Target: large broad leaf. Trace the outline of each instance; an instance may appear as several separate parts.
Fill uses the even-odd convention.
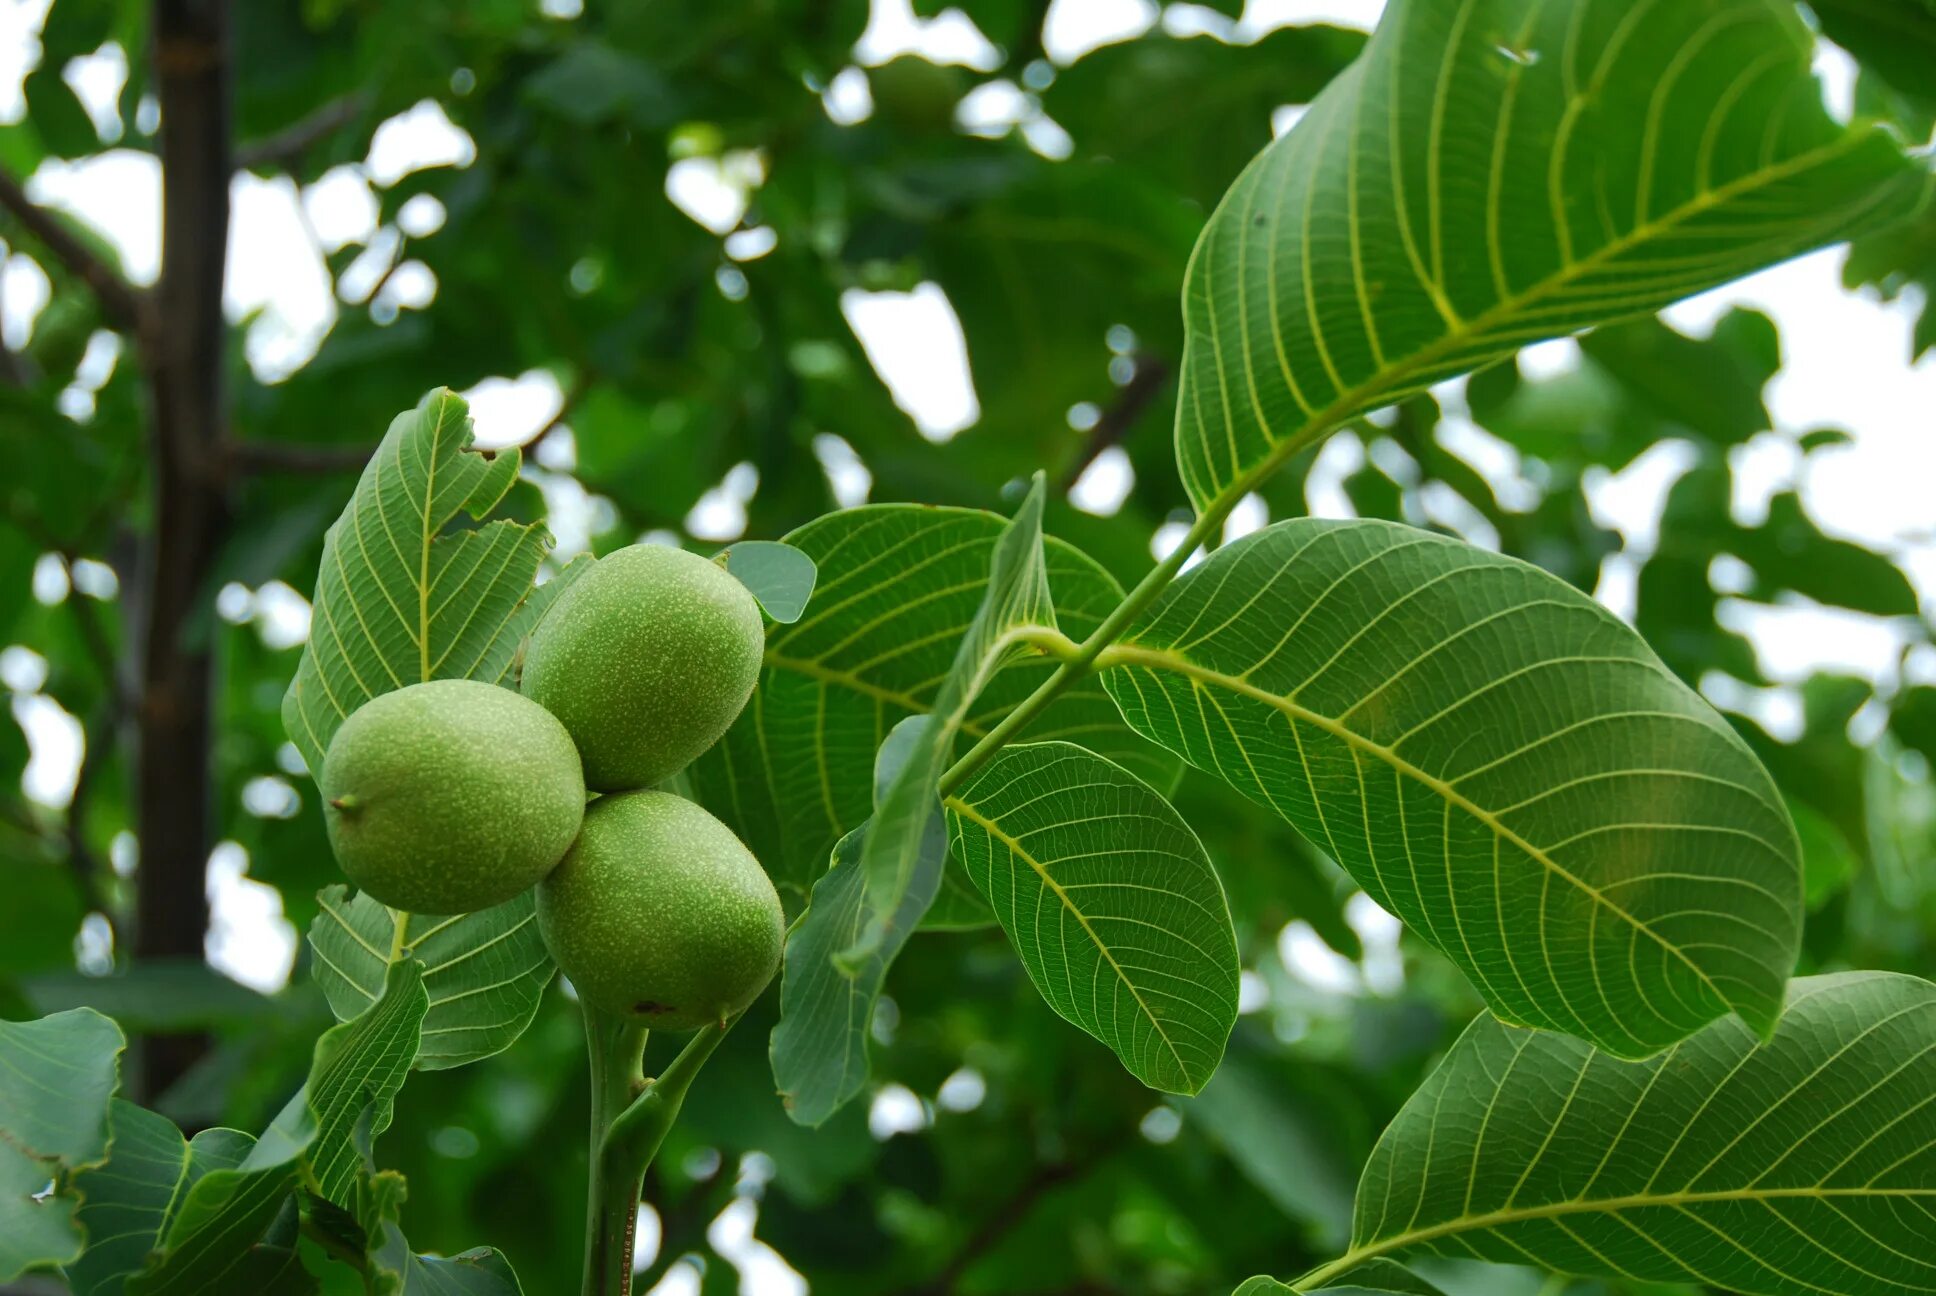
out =
[[[349,1021],[381,997],[390,967],[412,959],[422,964],[428,1006],[415,1065],[422,1070],[448,1069],[494,1054],[511,1045],[531,1023],[555,968],[536,926],[533,894],[527,893],[494,908],[458,917],[426,917],[394,912],[364,894],[350,895],[344,886],[331,886],[317,895],[321,911],[307,933],[314,957],[313,972],[338,1020]]]
[[[1529,343],[1639,313],[1911,212],[1929,194],[1928,176],[1875,127],[1841,128],[1825,114],[1809,71],[1813,40],[1788,0],[1393,0],[1363,55],[1233,185],[1198,242],[1185,288],[1187,341],[1176,431],[1182,479],[1202,511],[1231,503],[1287,457],[1352,416],[1477,367]]]
[[[1353,1251],[1330,1272],[1363,1258],[1411,1248],[1632,1280],[1700,1283],[1711,1289],[1772,1296],[1900,1296],[1936,1288],[1936,985],[1900,974],[1852,973],[1796,981],[1776,1034],[1764,1045],[1736,1021],[1718,1022],[1656,1060],[1627,1063],[1566,1037],[1477,1021],[1389,1127],[1365,1171],[1358,1195]]]
[[[690,769],[699,799],[734,828],[793,899],[803,895],[825,869],[834,844],[873,813],[870,778],[876,751],[899,720],[929,711],[981,602],[1004,518],[974,510],[891,504],[839,511],[795,531],[787,540],[819,565],[818,584],[801,621],[769,628],[764,671],[753,698],[728,735]],[[1029,728],[1028,737],[1075,740],[1125,765],[1161,788],[1174,780],[1175,760],[1128,731],[1098,684],[1088,680],[1072,687]],[[1122,600],[1122,590],[1098,563],[1051,537],[1042,550],[1058,625],[1072,637],[1083,638]],[[976,740],[1040,683],[1055,662],[1032,656],[1013,661],[989,682],[961,722],[961,741]]]
[[[29,1268],[69,1262],[82,1254],[83,1229],[76,1216],[81,1200],[69,1177],[106,1160],[110,1142],[109,1105],[119,1081],[119,1060],[126,1041],[113,1021],[89,1009],[76,1009],[28,1022],[0,1021],[0,1282],[10,1281]]]
[[[501,521],[444,535],[439,533],[461,512],[482,519],[516,481],[521,458],[515,449],[491,456],[469,450],[472,435],[466,403],[446,389],[436,389],[413,410],[397,416],[368,464],[349,504],[327,533],[315,590],[310,638],[282,706],[285,728],[315,774],[332,735],[352,711],[372,697],[407,685],[440,678],[501,679],[512,666],[519,640],[519,617],[550,539],[542,525]]]
[[[1218,1066],[1237,1015],[1239,967],[1235,936],[1221,884],[1194,832],[1159,794],[1129,772],[1074,744],[1051,742],[1007,747],[945,803],[952,849],[989,902],[1038,990],[1059,1014],[1110,1047],[1137,1078],[1154,1088],[1187,1095],[1199,1091]]]
[[[1621,1056],[1647,1056],[1733,1009],[1759,1031],[1770,1029],[1797,954],[1802,910],[1799,846],[1772,781],[1727,723],[1660,663],[1634,632],[1589,597],[1533,566],[1395,523],[1300,520],[1275,525],[1227,547],[1177,581],[1101,659],[1105,683],[1133,726],[1278,812],[1352,873],[1370,896],[1462,967],[1502,1019],[1578,1034]]]
[[[365,1149],[390,1123],[393,1101],[412,1064],[427,1006],[421,964],[406,960],[392,966],[383,997],[355,1019],[332,1028],[318,1040],[308,1080],[239,1161],[189,1180],[194,1161],[177,1173],[182,1192],[172,1200],[145,1268],[125,1282],[130,1296],[172,1296],[247,1289],[267,1265],[280,1265],[280,1256],[266,1254],[257,1244],[288,1206],[299,1182],[326,1200],[349,1206]],[[143,1158],[151,1173],[166,1176],[168,1161]]]
[[[560,591],[588,565],[579,560],[534,592],[533,581],[550,538],[542,525],[501,521],[441,534],[460,513],[482,519],[516,480],[520,457],[515,449],[489,457],[470,450],[471,426],[465,402],[441,388],[393,422],[344,511],[326,535],[309,640],[283,704],[284,727],[315,774],[336,728],[358,705],[383,692],[436,678],[512,681],[524,637]],[[528,1025],[552,969],[536,932],[529,895],[492,910],[430,921],[396,915],[361,897],[345,906],[338,891],[311,929],[317,974],[339,1019],[347,1020],[381,992],[388,967],[413,956],[430,964],[440,1013],[420,1064],[428,1068],[457,1066],[506,1048]]]
[[[889,966],[936,897],[947,855],[947,838],[940,813],[927,817],[914,856],[915,866],[901,900],[876,947],[857,967],[842,967],[838,959],[857,944],[868,921],[862,855],[872,821],[845,836],[835,847],[831,866],[813,887],[808,907],[789,932],[785,950],[780,1004],[781,1018],[771,1035],[770,1061],[787,1113],[801,1125],[818,1126],[862,1090],[868,1080],[868,1032]],[[872,784],[883,797],[922,742],[931,719],[914,716],[898,725],[881,748]]]

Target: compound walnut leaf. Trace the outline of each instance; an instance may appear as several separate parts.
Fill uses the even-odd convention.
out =
[[[1908,214],[1929,199],[1929,175],[1875,125],[1839,126],[1824,110],[1809,66],[1815,42],[1788,0],[1393,0],[1361,57],[1320,93],[1295,128],[1269,146],[1231,187],[1197,243],[1185,287],[1186,340],[1176,435],[1181,476],[1199,510],[1232,503],[1291,455],[1352,417],[1541,341],[1637,314]]]
[[[1105,684],[1132,726],[1278,813],[1346,868],[1371,897],[1459,965],[1503,1020],[1577,1034],[1620,1056],[1649,1056],[1733,1009],[1761,1033],[1771,1029],[1798,953],[1803,906],[1799,844],[1774,784],[1736,732],[1602,605],[1539,568],[1441,536],[1385,522],[1301,520],[1277,524],[1228,546],[1174,583],[1100,659]]]
[[[1414,1248],[1642,1282],[1683,1282],[1756,1296],[1902,1296],[1936,1290],[1936,986],[1894,973],[1849,973],[1796,980],[1775,1035],[1765,1044],[1733,1019],[1716,1023],[1652,1061],[1624,1062],[1573,1038],[1506,1027],[1485,1017],[1474,1023],[1386,1130],[1359,1183],[1352,1258]]]
[[[987,900],[1040,993],[1060,1015],[1110,1047],[1135,1077],[1158,1090],[1193,1095],[1209,1080],[1220,1060],[1237,1015],[1239,967],[1235,935],[1221,883],[1195,834],[1160,794],[1124,769],[1072,743],[1052,742],[1008,746],[945,803],[953,852]]]

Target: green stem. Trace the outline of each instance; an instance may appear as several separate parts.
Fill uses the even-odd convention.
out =
[[[1228,492],[1199,517],[1181,543],[1160,563],[1150,571],[1083,643],[1056,654],[1063,658],[1055,671],[941,776],[938,788],[942,798],[952,794],[1057,697],[1092,670],[1098,656],[1127,630],[1130,623],[1169,585],[1193,552],[1217,531],[1243,494]]]
[[[625,1018],[601,1012],[586,1001],[584,1010],[591,1077],[591,1107],[583,1296],[628,1296],[632,1277],[632,1247],[637,1208],[638,1176],[628,1185],[608,1172],[603,1151],[607,1134],[618,1118],[646,1088],[642,1059],[648,1031]]]
[[[1384,1248],[1373,1246],[1360,1249],[1355,1249],[1332,1261],[1317,1267],[1291,1281],[1290,1286],[1297,1291],[1314,1291],[1331,1280],[1362,1264],[1366,1260],[1382,1253]]]
[[[642,1066],[646,1031],[624,1018],[601,1013],[587,1004],[585,1010],[592,1065],[592,1167],[588,1182],[587,1236],[583,1296],[630,1296],[634,1234],[641,1182],[677,1116],[695,1078],[738,1017],[700,1029],[660,1077],[647,1081]]]

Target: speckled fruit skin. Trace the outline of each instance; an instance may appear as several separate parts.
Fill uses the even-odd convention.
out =
[[[376,697],[351,714],[329,744],[320,779],[328,836],[340,866],[357,887],[390,907],[426,914],[461,914],[503,903],[537,883],[563,856],[580,828],[586,797],[577,751],[564,727],[543,708],[507,689],[466,679],[419,683]]]
[[[604,792],[647,788],[683,768],[724,735],[753,692],[760,668],[765,636],[758,606],[748,589],[714,562],[665,545],[634,545],[601,558],[561,596],[535,632],[526,654],[521,684],[524,694],[554,712],[578,744],[588,787]]]
[[[539,929],[559,966],[586,1002],[654,1029],[687,1030],[730,1017],[752,1003],[777,970],[784,938],[784,919],[778,895],[757,860],[724,824],[698,805],[668,792],[641,791],[598,798],[589,808],[578,841],[536,892]]]

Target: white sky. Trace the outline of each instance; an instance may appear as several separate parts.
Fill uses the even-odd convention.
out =
[[[1766,394],[1780,433],[1844,427],[1853,442],[1802,459],[1788,437],[1770,434],[1735,452],[1738,512],[1750,521],[1775,491],[1795,486],[1823,529],[1893,554],[1912,576],[1928,610],[1936,606],[1936,356],[1908,365],[1914,307],[1842,290],[1839,250],[1814,254],[1671,309],[1670,322],[1699,336],[1734,304],[1764,310],[1780,325],[1787,363]],[[227,306],[232,319],[249,318],[248,358],[268,381],[305,363],[342,310],[370,308],[382,319],[433,301],[436,277],[408,254],[410,242],[437,237],[444,213],[434,199],[413,199],[396,228],[378,229],[376,191],[423,167],[468,165],[476,150],[438,105],[427,100],[381,128],[362,164],[338,167],[300,195],[289,181],[237,177]],[[844,293],[841,310],[920,435],[939,442],[971,426],[980,412],[960,328],[941,288],[927,283],[908,293]],[[114,149],[79,164],[45,164],[29,182],[34,197],[77,214],[112,243],[135,282],[153,282],[159,255],[159,175],[152,157]],[[1773,609],[1734,602],[1728,621],[1750,635],[1771,677],[1792,682],[1825,665],[1891,680],[1904,638],[1900,626],[1800,603]],[[246,853],[227,842],[210,859],[211,961],[246,983],[273,989],[288,977],[296,942],[273,891],[246,878]],[[722,239],[729,259],[750,260],[773,250],[773,230],[739,228],[767,163],[754,152],[673,162],[666,177],[667,198]],[[1651,543],[1665,492],[1689,461],[1669,445],[1591,489],[1595,514],[1624,535],[1628,552],[1610,561],[1598,592],[1615,610],[1630,614],[1633,575]],[[38,691],[46,665],[21,648],[0,652],[0,676],[33,749],[25,790],[44,804],[65,805],[81,753],[80,726]],[[993,67],[996,51],[958,10],[920,22],[904,0],[877,0],[854,61],[873,66],[906,51],[974,68]],[[1295,923],[1280,942],[1284,965],[1312,987],[1378,989],[1392,977],[1394,928],[1362,907],[1351,915],[1377,956],[1350,966]],[[552,376],[539,371],[490,379],[469,391],[481,441],[497,446],[524,441],[556,415],[562,395]],[[1098,44],[1140,33],[1160,17],[1150,0],[1056,0],[1044,36],[1051,61],[1067,65]],[[568,427],[549,439],[531,474],[545,491],[564,553],[583,547],[611,509],[568,476],[573,454]],[[991,135],[1017,128],[1045,156],[1065,155],[1068,138],[1011,82],[986,85],[961,107],[962,127]],[[25,112],[18,81],[33,66],[45,0],[0,3],[0,126]],[[1293,21],[1369,26],[1383,7],[1379,0],[1251,0],[1237,32],[1248,37]],[[254,623],[275,643],[299,642],[307,627],[307,604],[280,582],[260,590],[224,589],[222,616]],[[715,1223],[715,1244],[764,1291],[793,1292],[798,1278],[751,1236],[753,1199]],[[758,480],[750,465],[737,465],[686,521],[691,534],[722,541],[738,536]],[[18,345],[45,304],[46,278],[22,257],[0,264],[0,327]],[[107,140],[119,134],[111,106],[127,71],[125,57],[112,46],[66,71]],[[1459,386],[1450,386],[1447,443],[1490,475],[1511,502],[1516,455],[1457,416]],[[1347,435],[1328,445],[1308,488],[1312,513],[1349,513],[1340,482],[1364,460],[1364,445]],[[1109,451],[1076,486],[1075,503],[1096,513],[1115,512],[1131,485],[1127,455]],[[871,478],[834,428],[814,445],[844,505],[865,500]],[[308,783],[266,770],[247,793],[254,813],[298,814]],[[888,1088],[874,1110],[882,1138],[936,1118],[925,1099]],[[835,122],[859,121],[872,110],[864,74],[849,68],[822,96]],[[84,416],[117,353],[105,337],[62,406]],[[1449,493],[1425,499],[1428,515],[1485,543],[1486,524]],[[1853,70],[1845,55],[1826,50],[1818,64],[1830,105],[1847,111]],[[333,294],[317,248],[333,251],[353,243],[368,246]],[[1577,346],[1563,341],[1529,351],[1524,367],[1549,373],[1577,361]],[[1794,719],[1793,697],[1757,700],[1738,690],[1718,700],[1749,706],[1775,725]],[[1228,29],[1214,13],[1176,5],[1162,18],[1172,31]],[[1268,522],[1262,500],[1247,501],[1230,521],[1230,538]],[[51,601],[68,594],[59,563],[36,576],[36,591]],[[1174,521],[1158,529],[1151,550],[1166,553],[1186,528]],[[656,1291],[697,1290],[697,1275],[677,1268]],[[746,291],[730,265],[721,271],[721,292]],[[1936,679],[1936,654],[1925,654],[1916,670]],[[577,8],[557,0],[546,11],[568,19]]]

